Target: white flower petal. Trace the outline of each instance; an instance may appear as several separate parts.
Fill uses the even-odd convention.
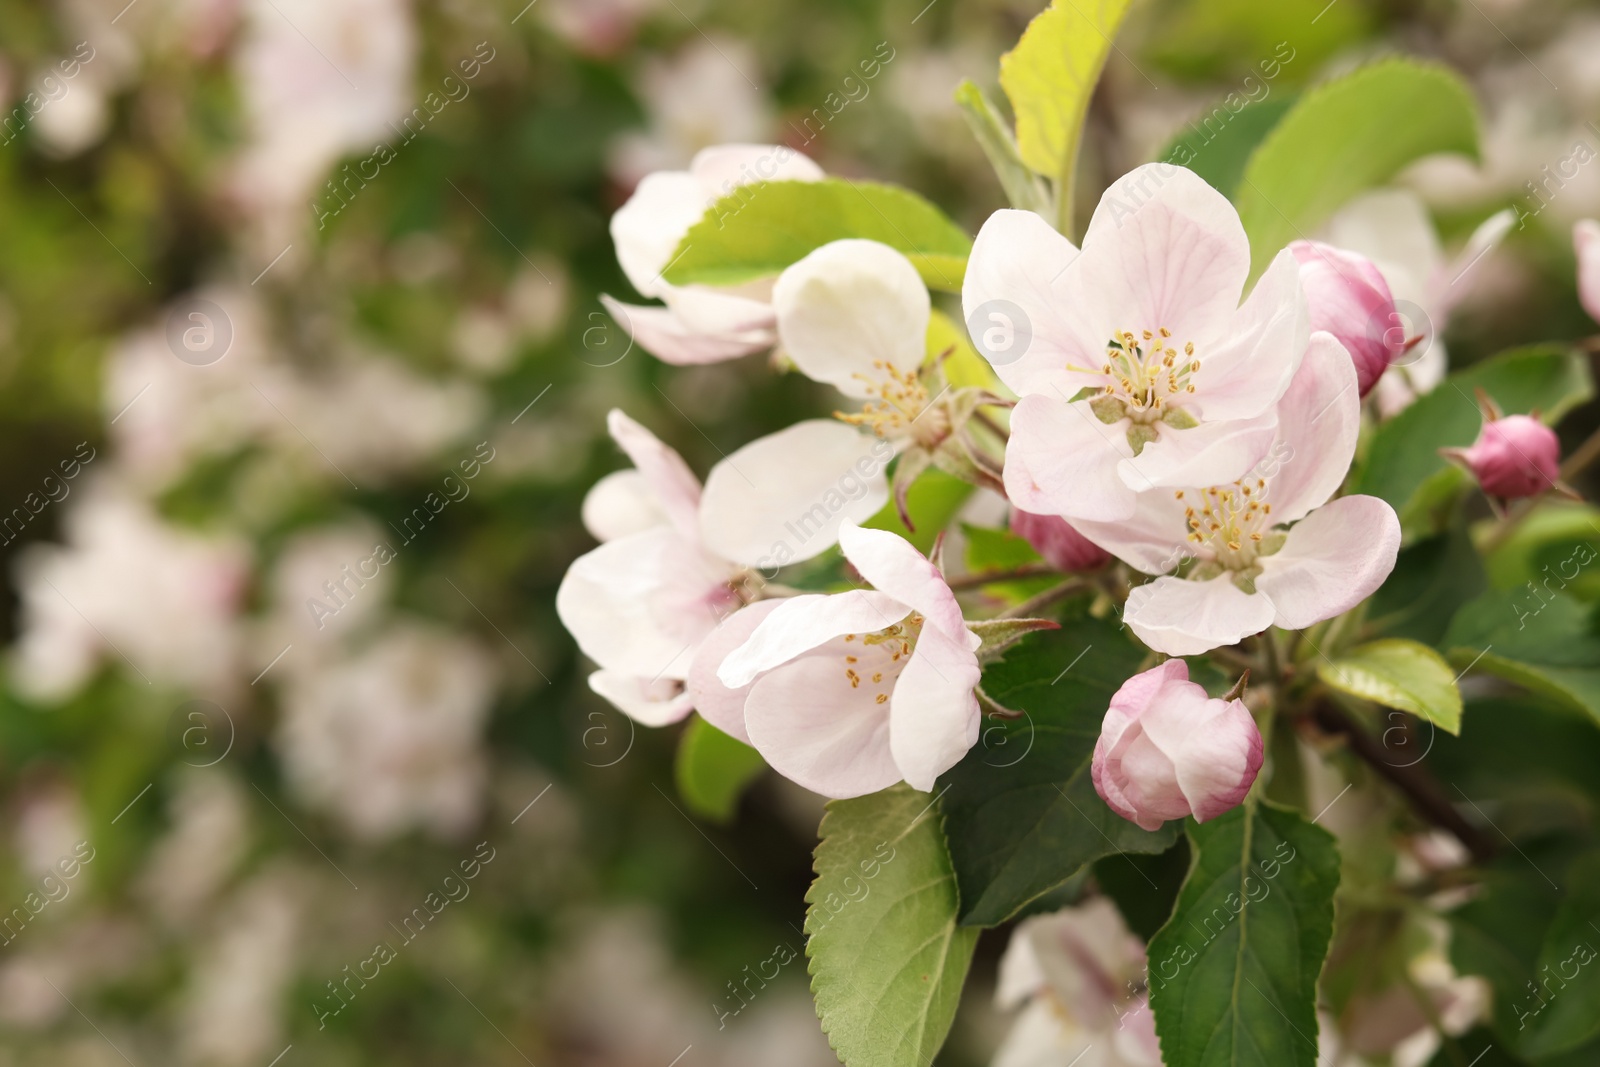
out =
[[[892,444],[832,419],[807,420],[746,445],[717,464],[706,479],[701,508],[701,537],[707,548],[721,557],[771,572],[791,562],[812,558],[836,544],[841,523],[865,521],[883,507],[890,497],[885,470],[895,451]]]
[[[641,474],[636,469],[624,469],[605,475],[590,488],[582,503],[581,516],[584,526],[597,541],[611,541],[669,523],[657,499]]]
[[[1360,404],[1357,371],[1348,355],[1331,333],[1314,333],[1304,361],[1278,408],[1278,437],[1265,464],[1266,498],[1273,505],[1273,519],[1280,523],[1292,523],[1327,501],[1345,480],[1353,458],[1360,429]]]
[[[1015,505],[1040,514],[1057,514],[1075,520],[1115,521],[1126,518],[1136,509],[1136,494],[1118,474],[1117,461],[1133,454],[1126,438],[1126,425],[1102,424],[1085,403],[1068,404],[1045,396],[1026,396],[1012,412],[1011,437],[1005,456],[1004,481],[1008,496]]]
[[[1280,251],[1229,324],[1228,333],[1196,352],[1202,357],[1202,368],[1195,376],[1197,406],[1203,420],[1251,418],[1267,411],[1285,392],[1301,362],[1310,337],[1310,311],[1301,283],[1299,263],[1288,249]]]
[[[1573,232],[1575,250],[1577,258],[1577,280],[1580,302],[1593,319],[1600,320],[1600,222],[1585,219],[1575,224]]]
[[[690,171],[708,193],[719,198],[729,194],[740,186],[759,181],[804,180],[819,180],[825,176],[823,169],[808,157],[788,145],[724,144],[707,147],[698,152],[690,164]]]
[[[1280,552],[1261,560],[1263,572],[1255,581],[1259,596],[1270,602],[1278,627],[1300,629],[1349,610],[1372,594],[1393,571],[1401,539],[1400,523],[1392,507],[1378,498],[1359,495],[1340,498],[1318,509],[1292,527]]]
[[[1169,328],[1176,339],[1201,344],[1230,334],[1250,265],[1249,244],[1238,215],[1226,198],[1190,170],[1163,163],[1150,163],[1134,169],[1112,184],[1101,198],[1083,239],[1083,255],[1069,275],[1080,302],[1073,308],[1096,307],[1114,320],[1106,325],[1123,330]],[[1102,347],[1110,330],[1098,340]]]
[[[831,384],[850,397],[868,398],[887,380],[883,364],[901,373],[914,371],[923,361],[930,306],[929,293],[912,263],[898,251],[876,241],[849,239],[822,245],[780,274],[773,292],[780,341],[800,371],[813,380]]]
[[[601,295],[601,303],[638,346],[667,363],[674,365],[699,365],[726,361],[772,347],[776,339],[775,331],[765,328],[726,334],[697,333],[689,329],[670,308],[619,303],[608,295]],[[614,362],[626,356],[626,347],[607,337],[604,348],[597,349],[597,360]]]
[[[1167,576],[1133,590],[1124,609],[1124,620],[1146,646],[1172,656],[1198,655],[1219,647],[1234,644],[1246,637],[1261,632],[1273,623],[1273,608],[1264,596],[1247,594],[1237,588],[1227,574],[1207,581],[1194,581]]]
[[[698,515],[701,491],[700,483],[680,455],[619,409],[613,409],[608,413],[607,424],[610,435],[631,460],[661,509],[681,536],[691,539],[697,537]]]
[[[654,680],[603,670],[591,673],[588,679],[590,688],[640,724],[652,727],[664,726],[684,719],[692,709],[692,703],[681,681],[664,679]]]
[[[1165,492],[1174,488],[1223,485],[1244,476],[1268,453],[1277,431],[1278,415],[1271,408],[1255,418],[1203,423],[1186,429],[1160,428],[1158,439],[1145,445],[1139,456],[1122,459],[1117,472],[1128,487],[1138,493],[1153,491]]]
[[[891,752],[889,711],[865,687],[853,686],[845,671],[846,648],[859,648],[837,640],[815,654],[786,663],[758,679],[750,690],[744,715],[751,742],[776,771],[810,790],[836,799],[874,793],[902,779]]]
[[[701,644],[690,666],[687,685],[692,705],[706,721],[729,735],[747,743],[749,739],[744,723],[744,708],[750,685],[731,690],[716,675],[730,653],[746,642],[757,627],[784,600],[772,599],[756,602],[728,616]]]
[[[782,600],[759,624],[744,643],[727,655],[717,673],[719,680],[730,689],[742,688],[763,671],[767,671],[845,635],[863,635],[885,629],[904,619],[912,610],[889,595],[871,590],[853,590],[837,594],[809,594]]]
[[[925,627],[890,696],[891,745],[894,761],[907,783],[924,792],[933,791],[937,776],[956,764],[979,739],[980,708],[973,693],[982,673],[972,648],[935,627]]]
[[[661,296],[667,287],[660,274],[670,262],[687,231],[704,216],[713,198],[698,179],[687,171],[664,171],[647,175],[638,185],[629,200],[611,217],[610,228],[619,263],[634,288],[643,296]]]
[[[845,557],[874,589],[891,597],[919,613],[955,641],[974,649],[982,642],[966,628],[961,609],[943,576],[935,566],[902,537],[892,532],[863,528],[849,522],[840,529],[840,543]]]
[[[1067,304],[1065,272],[1079,254],[1078,249],[1034,212],[1008,209],[994,212],[981,228],[970,255],[963,285],[963,308],[980,349],[993,356],[996,375],[1018,394],[1074,395],[1080,387],[1098,383],[1094,377],[1064,371],[1065,364],[1097,369],[1103,362],[1109,327],[1096,329],[1083,323],[1081,316],[1095,311]],[[985,345],[981,333],[991,328],[1002,330],[1003,345]],[[1025,322],[1017,321],[1012,308],[1019,309]]]

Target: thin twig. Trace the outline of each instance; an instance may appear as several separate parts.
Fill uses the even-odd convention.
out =
[[[970,589],[1001,582],[1056,576],[1061,572],[1047,564],[1030,564],[1015,568],[964,575],[947,579],[947,584],[952,591]]]
[[[1078,578],[1074,578],[1042,592],[1015,606],[1000,613],[996,618],[1026,618],[1036,616],[1039,611],[1053,604],[1093,587],[1091,582]]]

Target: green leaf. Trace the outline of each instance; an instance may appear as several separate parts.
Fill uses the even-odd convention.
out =
[[[762,757],[751,747],[719,730],[698,716],[694,716],[689,722],[678,747],[675,763],[675,776],[678,792],[691,812],[710,821],[724,824],[733,820],[741,794],[766,766]]]
[[[908,510],[916,529],[908,530],[892,500],[879,512],[861,524],[865,527],[892,531],[910,542],[921,552],[927,555],[939,533],[945,529],[974,490],[972,485],[936,469],[927,469],[913,483],[908,495]]]
[[[1409,712],[1453,734],[1460,733],[1462,702],[1455,680],[1456,673],[1440,654],[1427,646],[1411,640],[1390,638],[1374,641],[1342,653],[1335,660],[1322,659],[1317,671],[1322,680],[1334,688],[1359,698]]]
[[[1215,819],[1186,827],[1194,857],[1172,917],[1149,943],[1150,1000],[1167,1067],[1314,1067],[1317,1059],[1316,985],[1332,932],[1334,894],[1339,882],[1339,856],[1332,836],[1295,813],[1263,802],[1249,802]]]
[[[1469,668],[1495,675],[1585,711],[1600,721],[1600,634],[1593,609],[1559,593],[1541,593],[1524,589],[1509,594],[1491,590],[1465,606],[1456,616],[1445,639],[1449,660],[1462,670]]]
[[[1228,104],[1235,96],[1219,101],[1213,108],[1190,122],[1157,157],[1162,161],[1190,169],[1230,199],[1234,197],[1251,156],[1260,143],[1276,126],[1296,100],[1295,94],[1284,93],[1235,109]]]
[[[1484,566],[1495,588],[1509,590],[1534,582],[1553,581],[1552,589],[1566,584],[1566,591],[1587,601],[1600,600],[1600,569],[1587,566],[1600,551],[1600,510],[1589,504],[1549,501],[1517,523],[1510,533],[1484,560]]]
[[[1180,836],[1173,847],[1157,855],[1119,854],[1103,857],[1091,865],[1095,880],[1102,893],[1113,900],[1131,931],[1147,942],[1171,916],[1178,892],[1189,867],[1190,856],[1187,839]]]
[[[1235,201],[1250,240],[1254,270],[1258,275],[1290,241],[1316,231],[1337,208],[1359,193],[1387,181],[1410,162],[1434,153],[1455,152],[1477,159],[1477,108],[1471,92],[1458,75],[1443,66],[1407,59],[1392,59],[1373,63],[1305,93],[1250,157]]]
[[[1577,354],[1552,344],[1510,350],[1454,374],[1376,430],[1351,491],[1380,497],[1395,507],[1408,534],[1424,534],[1443,525],[1427,515],[1424,505],[1430,498],[1453,499],[1453,493],[1425,490],[1425,483],[1436,477],[1456,488],[1467,486],[1467,476],[1438,454],[1441,447],[1467,447],[1475,440],[1483,422],[1474,399],[1476,389],[1482,388],[1508,413],[1523,413],[1539,409],[1547,423],[1553,424],[1568,411],[1590,398],[1594,389],[1585,360]]]
[[[1072,206],[1073,175],[1088,106],[1131,0],[1057,0],[1031,21],[1014,49],[1000,57],[999,79],[1017,118],[1016,134],[1021,158],[1030,168],[1057,181],[1058,217],[1069,220]]]
[[[899,186],[831,177],[818,181],[776,181],[743,186],[711,206],[704,217],[688,231],[663,276],[672,284],[732,285],[775,275],[824,244],[847,238],[871,239],[898,249],[910,259],[930,287],[959,293],[971,244],[970,238],[929,201]]]
[[[978,934],[956,924],[957,892],[934,798],[902,784],[874,795],[829,803],[820,828],[821,841],[815,853],[816,878],[805,898],[809,906],[805,924],[813,994],[829,1043],[846,1067],[928,1067],[948,1034]]]
[[[1001,184],[1012,207],[1048,215],[1049,193],[1022,160],[1015,137],[986,94],[969,79],[965,79],[956,89],[955,100]]]
[[[949,352],[942,365],[945,376],[952,388],[975,387],[997,392],[1002,387],[990,363],[977,353],[970,341],[964,328],[938,309],[931,309],[926,341],[926,352],[929,359],[938,358]]]
[[[1540,990],[1539,997],[1522,996],[1517,1003],[1534,1014],[1516,1047],[1535,1061],[1576,1048],[1600,1036],[1600,941],[1600,932],[1593,920],[1600,912],[1600,854],[1593,853],[1570,867],[1562,880],[1562,900],[1543,938],[1533,977]]]
[[[984,690],[1001,705],[1026,712],[1023,719],[987,723],[980,743],[941,779],[947,835],[960,887],[963,925],[991,926],[1012,917],[1029,902],[1066,881],[1087,863],[1116,852],[1159,853],[1170,847],[1177,835],[1175,822],[1149,833],[1114,813],[1095,792],[1090,776],[1091,758],[1111,696],[1140,667],[1143,656],[1111,622],[1080,617],[1064,622],[1062,630],[1033,635],[984,673]]]

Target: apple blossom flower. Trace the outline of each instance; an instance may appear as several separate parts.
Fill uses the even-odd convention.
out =
[[[1079,532],[1140,571],[1161,577],[1132,591],[1124,608],[1124,620],[1149,647],[1169,655],[1196,655],[1275,626],[1296,630],[1348,610],[1374,592],[1394,567],[1400,540],[1399,521],[1390,504],[1371,496],[1349,496],[1328,502],[1348,472],[1361,422],[1354,364],[1331,334],[1315,333],[1299,372],[1278,406],[1276,435],[1265,460],[1246,476],[1224,485],[1141,494],[1136,515],[1121,523],[1076,522]]]
[[[1013,507],[1010,517],[1010,531],[1026,539],[1045,561],[1059,570],[1067,573],[1097,569],[1111,559],[1111,555],[1077,531],[1066,520],[1054,515],[1038,515]]]
[[[736,286],[673,285],[662,278],[685,235],[720,198],[749,183],[767,180],[815,180],[823,177],[820,168],[806,156],[787,146],[730,144],[700,150],[686,171],[660,171],[647,175],[612,218],[610,227],[619,263],[632,285],[642,296],[662,299],[664,306],[631,305],[603,295],[602,302],[641,347],[666,362],[679,365],[720,362],[772,347],[776,339],[775,318],[770,302],[772,279],[761,279]]]
[[[1473,290],[1474,266],[1501,242],[1517,219],[1510,208],[1489,217],[1472,233],[1459,253],[1447,260],[1425,205],[1415,193],[1397,188],[1368,193],[1351,201],[1330,219],[1323,234],[1330,244],[1369,258],[1384,277],[1395,303],[1396,316],[1390,326],[1409,336],[1393,338],[1407,344],[1407,351],[1394,359],[1375,387],[1378,409],[1387,418],[1442,382],[1449,358],[1442,338],[1454,308]]]
[[[1592,318],[1600,322],[1600,222],[1586,219],[1575,223],[1573,233],[1574,243],[1577,260],[1577,283],[1580,302]]]
[[[807,420],[741,448],[713,467],[704,489],[679,455],[622,412],[614,409],[607,420],[612,436],[634,462],[634,470],[600,480],[584,502],[584,522],[603,544],[573,562],[557,591],[556,612],[583,652],[602,668],[589,677],[591,688],[641,724],[659,726],[682,719],[693,708],[684,686],[697,649],[725,617],[751,600],[761,580],[752,568],[768,569],[815,556],[836,543],[841,523],[868,518],[885,504],[888,491],[881,478],[852,481],[855,490],[839,488],[840,470],[851,476],[876,460],[868,450],[873,440],[833,420]]]
[[[1370,260],[1359,254],[1316,241],[1299,240],[1289,246],[1300,264],[1301,280],[1309,304],[1311,329],[1331,332],[1347,350],[1356,364],[1359,395],[1366,396],[1393,360],[1405,352],[1407,339],[1402,337],[1393,296],[1381,272]]]
[[[721,645],[749,631],[716,668],[714,724],[739,714],[743,728],[729,731],[746,738],[779,773],[814,791],[837,799],[868,794],[904,780],[919,790],[931,790],[938,775],[958,762],[979,737],[979,703],[973,692],[979,683],[978,636],[965,623],[953,593],[935,566],[898,535],[848,524],[839,531],[845,557],[874,589],[791,597],[768,609],[759,604],[732,618]]]
[[[1031,211],[1001,210],[984,223],[970,257],[962,295],[969,323],[1003,317],[1016,332],[1007,342],[1016,352],[987,352],[1000,379],[1022,397],[1014,412],[1003,477],[1012,503],[1032,512],[1103,521],[1125,520],[1135,512],[1137,494],[1153,489],[1224,482],[1240,477],[1267,452],[1276,423],[1274,406],[1292,380],[1309,340],[1308,311],[1293,253],[1277,255],[1241,307],[1239,298],[1250,270],[1250,248],[1236,211],[1221,194],[1187,169],[1151,163],[1129,173],[1107,189],[1089,225],[1081,251]]]
[[[1441,453],[1467,470],[1496,505],[1502,507],[1506,501],[1539,495],[1550,488],[1571,495],[1572,491],[1560,482],[1560,443],[1555,431],[1534,417],[1520,414],[1503,416],[1492,400],[1481,390],[1478,399],[1485,418],[1477,439],[1469,448],[1441,448]]]
[[[1208,821],[1242,802],[1255,780],[1263,759],[1263,742],[1251,714],[1241,700],[1209,698],[1202,686],[1190,681],[1186,663],[1176,657],[1127,680],[1112,698],[1092,760],[1091,773],[1096,792],[1120,815],[1146,830],[1155,831],[1167,820],[1193,816],[1197,822]]]
[[[1130,932],[1115,905],[1106,897],[1096,897],[1082,904],[1022,921],[1012,934],[1000,964],[995,1006],[1004,1011],[1024,1006],[993,1060],[993,1067],[1059,1067],[1064,1064],[1099,1067],[1161,1067],[1162,1059],[1143,983],[1146,957],[1142,941]]]

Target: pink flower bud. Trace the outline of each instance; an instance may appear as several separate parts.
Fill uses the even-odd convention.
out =
[[[1113,697],[1092,759],[1091,776],[1097,792],[1114,811],[1147,830],[1156,830],[1166,821],[1191,815],[1202,822],[1228,811],[1245,798],[1263,762],[1263,741],[1252,717],[1242,701],[1209,698],[1201,686],[1189,681],[1185,660],[1174,658],[1127,680]]]
[[[1331,332],[1349,353],[1356,367],[1359,393],[1364,397],[1391,363],[1406,350],[1408,342],[1389,287],[1376,265],[1362,255],[1319,242],[1302,240],[1288,245],[1300,265],[1300,279],[1309,304],[1311,329]]]
[[[1468,469],[1488,496],[1504,500],[1533,496],[1552,488],[1559,488],[1560,464],[1560,447],[1556,432],[1529,415],[1512,415],[1507,417],[1486,419],[1475,443],[1468,449],[1445,449],[1444,453]]]
[[[1064,519],[1058,516],[1034,514],[1012,507],[1010,521],[1010,531],[1027,540],[1046,562],[1060,571],[1070,573],[1097,569],[1111,559],[1110,554],[1084,537]]]

